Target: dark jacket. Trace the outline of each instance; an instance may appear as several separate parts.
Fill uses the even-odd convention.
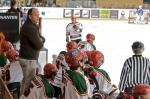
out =
[[[39,52],[43,46],[45,41],[45,38],[41,35],[39,31],[39,27],[28,19],[27,20],[22,27],[20,34],[20,48],[19,55],[21,58],[26,59],[37,60],[39,56]]]
[[[18,8],[14,9],[16,8],[12,8],[8,9],[7,13],[20,13],[20,17],[23,17],[23,12]]]

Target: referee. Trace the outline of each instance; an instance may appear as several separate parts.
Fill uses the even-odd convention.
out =
[[[148,58],[142,56],[142,52],[144,51],[144,44],[142,42],[138,41],[137,41],[133,43],[132,48],[134,54],[133,56],[128,58],[124,63],[124,66],[123,66],[120,78],[119,86],[119,90],[122,92],[127,92],[128,94],[132,94],[132,88],[137,85],[142,84],[146,85],[150,85],[150,62]]]
[[[66,42],[73,41],[77,43],[78,44],[81,40],[82,42],[82,34],[81,34],[83,29],[82,24],[79,22],[77,22],[77,17],[75,16],[71,16],[71,23],[69,23],[66,27]]]

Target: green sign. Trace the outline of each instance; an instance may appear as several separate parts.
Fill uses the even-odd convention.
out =
[[[110,18],[110,10],[100,10],[100,18]]]

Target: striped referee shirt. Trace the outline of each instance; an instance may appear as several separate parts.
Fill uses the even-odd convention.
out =
[[[121,76],[120,75],[119,89],[120,91],[124,91],[126,87],[127,88],[130,87],[134,87],[135,85],[142,84],[150,85],[150,62],[148,58],[144,57],[141,55],[134,55],[126,60],[122,69]]]
[[[66,26],[66,36],[69,36],[70,34],[70,40],[75,40],[83,38],[81,37],[81,33],[83,29],[82,24],[78,22],[74,23],[76,24],[70,23]],[[74,26],[75,24],[76,28]]]

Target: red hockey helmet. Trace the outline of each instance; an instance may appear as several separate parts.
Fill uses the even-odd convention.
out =
[[[77,43],[73,41],[71,41],[67,43],[66,48],[67,46],[67,51],[69,52],[76,48],[77,48]]]
[[[141,84],[136,86],[132,89],[133,96],[136,97],[142,96],[148,94],[150,94],[150,86],[145,85]]]
[[[66,59],[66,61],[69,65],[71,70],[72,69],[75,69],[79,67],[80,65],[79,66],[79,61],[83,61],[84,63],[84,58],[85,60],[87,56],[86,55],[86,54],[77,49],[72,50],[69,54],[68,52],[65,57]]]
[[[44,68],[44,73],[47,74],[54,72],[57,72],[57,68],[56,65],[49,63],[45,65]]]
[[[6,55],[8,59],[15,59],[16,58],[18,54],[16,50],[12,49],[11,49],[7,51]]]
[[[88,42],[96,40],[95,39],[95,38],[94,34],[88,33],[90,34],[87,34],[86,38]]]
[[[92,51],[87,52],[88,60],[90,65],[93,66],[99,67],[99,66],[103,64],[104,60],[104,56],[102,52],[94,50]]]
[[[4,52],[9,50],[12,49],[13,49],[13,44],[12,46],[11,42],[5,40],[4,42],[3,40],[1,47]]]

